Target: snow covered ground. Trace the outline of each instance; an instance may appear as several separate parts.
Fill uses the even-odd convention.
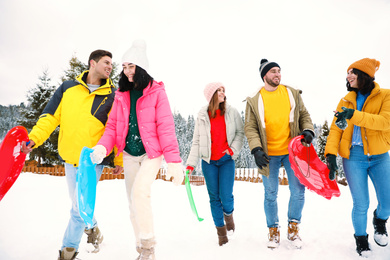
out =
[[[340,186],[341,197],[328,200],[309,191],[307,193],[300,234],[305,246],[300,250],[290,249],[286,240],[287,224],[286,216],[288,196],[288,186],[280,186],[279,199],[279,214],[281,223],[281,247],[273,251],[266,248],[268,232],[263,209],[263,185],[237,181],[234,189],[236,234],[223,248],[218,246],[216,233],[209,207],[207,191],[205,186],[191,186],[199,215],[206,220],[199,223],[190,208],[186,194],[185,186],[176,187],[172,183],[156,180],[153,186],[153,205],[155,221],[155,229],[157,241],[156,254],[158,260],[169,260],[268,259],[276,260],[295,259],[338,260],[361,259],[356,252],[350,215],[352,203],[348,187]],[[57,259],[58,252],[68,220],[70,208],[65,178],[27,173],[23,173],[0,203],[0,260],[36,260]],[[104,241],[100,252],[96,254],[87,253],[86,236],[84,235],[80,246],[78,258],[85,260],[136,259],[135,244],[128,211],[123,180],[106,180],[99,183],[96,210],[97,220],[104,236]],[[371,202],[368,227],[369,241],[373,251],[370,259],[390,259],[390,246],[383,248],[377,246],[373,240],[372,213],[376,205],[375,193],[370,185]]]

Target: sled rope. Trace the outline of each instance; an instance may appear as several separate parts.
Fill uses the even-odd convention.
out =
[[[308,172],[307,176],[304,177],[309,178],[311,174],[310,173],[310,151],[309,147],[306,147],[307,152],[307,156],[308,160],[307,159],[308,165],[307,174]]]
[[[292,151],[294,155],[294,157],[293,157],[295,162],[302,174],[305,178],[309,178],[311,174],[310,173],[310,149],[307,147],[306,146],[307,152],[308,163],[308,167],[307,171],[308,173],[306,176],[304,173],[296,159],[296,155],[294,151]],[[305,147],[304,144],[303,146]]]

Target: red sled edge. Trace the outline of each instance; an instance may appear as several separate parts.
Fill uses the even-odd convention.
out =
[[[29,141],[28,134],[27,130],[22,126],[17,126],[8,131],[4,139],[0,145],[0,158],[1,162],[0,177],[0,202],[2,199],[14,183],[19,176],[25,162],[26,154],[21,152],[21,144],[23,141],[27,142]]]

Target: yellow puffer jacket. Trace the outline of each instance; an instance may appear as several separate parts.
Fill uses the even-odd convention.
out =
[[[348,126],[344,131],[338,128],[335,124],[336,116],[333,120],[325,149],[325,155],[329,154],[340,155],[341,157],[349,159],[350,149],[352,142],[353,131],[354,125],[361,127],[362,138],[364,149],[364,153],[367,155],[377,155],[389,151],[390,147],[390,89],[381,89],[377,83],[375,83],[375,87],[367,98],[361,111],[355,110],[353,117],[349,120],[347,120]],[[340,101],[337,107],[337,111],[341,112],[343,106],[347,108],[356,109],[357,106],[356,101],[357,92],[351,91],[342,99]]]
[[[35,142],[35,148],[42,144],[59,125],[60,127],[58,142],[58,152],[62,159],[67,163],[77,166],[82,148],[85,146],[90,148],[95,146],[104,132],[105,126],[114,100],[115,88],[110,78],[96,90],[91,92],[85,82],[89,71],[85,71],[73,81],[65,81],[56,91],[48,103],[39,119],[29,135],[29,138]],[[122,165],[122,156],[118,156],[115,162],[116,165]]]

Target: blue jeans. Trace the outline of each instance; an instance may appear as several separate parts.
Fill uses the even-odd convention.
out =
[[[70,219],[66,230],[63,239],[63,244],[61,249],[66,247],[70,247],[75,248],[77,251],[84,231],[87,226],[83,220],[80,216],[78,208],[77,198],[76,181],[76,175],[78,167],[75,167],[71,164],[65,163],[65,174],[68,186],[68,190],[70,198],[72,203],[72,207],[70,213]],[[103,165],[96,165],[96,172],[97,180],[99,180],[103,169]],[[97,224],[95,218],[94,221],[94,228]]]
[[[264,193],[265,191],[264,200],[264,206],[267,224],[267,227],[278,227],[279,225],[278,208],[277,201],[279,182],[279,171],[282,162],[287,174],[288,181],[290,193],[290,198],[288,208],[288,221],[300,223],[304,204],[305,200],[305,187],[301,184],[291,168],[288,153],[287,155],[277,156],[269,156],[270,158],[269,162],[270,174],[268,177],[263,176]]]
[[[235,163],[231,156],[226,153],[221,159],[217,160],[210,160],[210,164],[203,160],[202,161],[202,169],[206,184],[210,200],[210,204],[212,216],[216,227],[221,227],[225,225],[224,220],[224,214],[229,215],[233,213],[234,207],[234,201],[233,190],[235,175]]]
[[[367,235],[366,231],[367,223],[367,214],[370,202],[369,198],[368,177],[370,178],[375,189],[378,202],[376,210],[377,217],[380,219],[387,219],[390,215],[390,160],[389,155],[387,152],[383,154],[370,156],[364,155],[364,151],[362,146],[351,146],[349,159],[343,158],[343,165],[345,173],[349,186],[353,200],[352,221],[356,236],[363,236]]]

